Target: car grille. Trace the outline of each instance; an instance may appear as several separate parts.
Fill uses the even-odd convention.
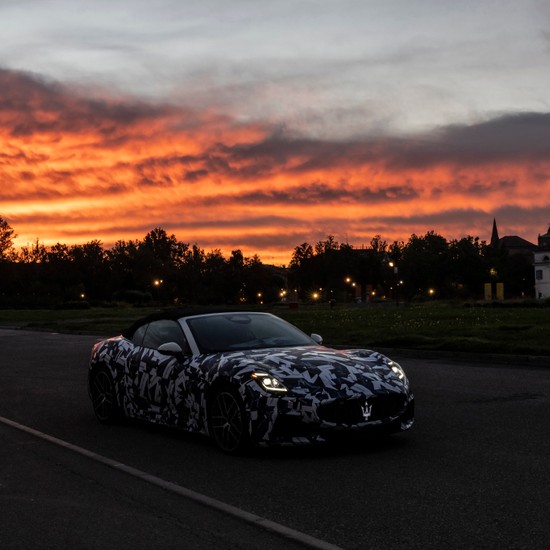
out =
[[[321,404],[318,408],[318,416],[323,421],[340,425],[352,425],[369,421],[379,421],[388,419],[399,415],[404,409],[406,405],[406,399],[404,395],[400,394],[389,394],[370,397],[368,399],[362,398],[357,398],[339,399]]]

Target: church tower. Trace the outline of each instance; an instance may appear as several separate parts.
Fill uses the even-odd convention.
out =
[[[546,234],[539,235],[538,238],[538,243],[539,249],[550,250],[550,225],[549,228]]]
[[[494,217],[493,224],[492,234],[491,238],[490,245],[493,248],[497,248],[499,245],[500,239],[498,234],[497,223],[496,225],[496,220]]]

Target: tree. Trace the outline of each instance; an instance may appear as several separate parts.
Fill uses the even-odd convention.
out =
[[[227,262],[218,248],[207,253],[205,258],[203,275],[204,285],[204,290],[203,303],[212,304],[219,304],[226,303],[232,299],[226,293],[225,285],[227,270]]]
[[[78,274],[80,283],[86,296],[95,299],[99,299],[105,296],[110,290],[108,284],[108,272],[105,253],[100,240],[93,240],[83,245],[75,245],[70,248],[70,256],[73,264]]]
[[[403,249],[402,254],[399,273],[403,275],[405,290],[410,298],[416,295],[421,296],[426,296],[430,288],[435,290],[439,296],[447,295],[447,275],[449,267],[449,259],[448,244],[445,238],[433,231],[429,231],[423,236],[412,235]]]
[[[141,244],[142,248],[147,250],[155,261],[160,269],[164,269],[170,267],[179,267],[184,260],[188,248],[187,244],[179,242],[174,235],[168,235],[164,229],[157,227],[148,233]]]
[[[12,228],[9,224],[4,218],[0,217],[0,261],[5,260],[9,260],[13,259],[13,239],[17,236]]]
[[[41,263],[46,260],[47,256],[47,251],[45,246],[37,239],[30,245],[21,247],[21,251],[18,255],[18,260],[23,263],[31,263],[36,264]]]
[[[295,247],[290,264],[290,268],[299,268],[303,267],[306,262],[313,256],[313,249],[311,245],[305,242]]]
[[[339,245],[332,235],[329,235],[325,241],[318,241],[315,247],[315,254],[320,255],[331,251],[335,251],[339,249]]]
[[[289,282],[292,288],[291,293],[290,300],[293,301],[299,297],[303,298],[306,290],[314,285],[314,267],[312,261],[314,254],[312,246],[309,243],[305,242],[295,247],[289,266],[290,268],[290,277]],[[298,294],[293,291],[296,290]]]
[[[356,251],[355,271],[350,274],[353,280],[360,283],[361,291],[361,298],[364,302],[368,299],[367,290],[376,291],[376,295],[383,295],[395,281],[391,269],[388,275],[388,260],[397,260],[399,256],[395,251],[397,244],[392,245],[393,254],[388,248],[387,242],[382,239],[380,235],[375,235],[372,239],[368,248]],[[384,283],[387,283],[388,289],[384,288]]]
[[[482,295],[484,278],[488,272],[487,260],[484,254],[486,250],[486,246],[485,242],[480,242],[479,238],[468,235],[458,240],[451,240],[449,244],[449,264],[448,269],[449,281],[453,289],[455,295],[465,298],[472,297],[479,297]]]
[[[106,251],[106,260],[108,264],[110,272],[111,285],[114,292],[121,293],[128,291],[138,291],[136,279],[136,262],[138,251],[138,241],[129,240],[131,241],[118,240],[112,248]]]

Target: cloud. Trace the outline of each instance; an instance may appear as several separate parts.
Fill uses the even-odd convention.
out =
[[[507,113],[473,124],[453,125],[414,135],[391,136],[370,131],[354,139],[316,138],[299,135],[287,127],[260,120],[248,122],[227,116],[216,107],[156,103],[64,86],[29,73],[0,69],[0,215],[11,221],[23,244],[38,237],[45,242],[102,240],[109,245],[119,239],[138,238],[159,225],[171,232],[181,230],[180,240],[226,248],[249,247],[248,252],[280,258],[289,257],[297,242],[322,240],[328,233],[351,243],[366,244],[375,233],[388,240],[401,240],[432,229],[457,236],[484,231],[497,212],[504,223],[527,239],[544,229],[550,216],[550,113]]]
[[[438,129],[415,140],[404,140],[394,141],[391,147],[392,166],[407,167],[431,166],[435,164],[484,165],[491,163],[505,163],[517,161],[545,162],[550,152],[550,113],[518,113],[502,115],[491,120],[469,125],[454,125]]]
[[[258,190],[242,193],[235,197],[224,195],[220,195],[214,199],[215,204],[221,204],[234,200],[242,204],[283,206],[287,204],[303,205],[316,204],[336,204],[344,202],[360,202],[381,203],[385,201],[397,199],[407,201],[418,197],[418,192],[406,186],[394,186],[381,189],[373,189],[366,187],[350,188],[345,181],[340,181],[339,186],[334,187],[322,182],[316,182],[306,185],[292,186],[279,190]]]

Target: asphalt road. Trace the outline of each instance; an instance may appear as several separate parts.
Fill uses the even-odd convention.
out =
[[[547,549],[550,533],[550,369],[520,366],[504,366],[409,358],[402,361],[417,397],[417,423],[411,431],[382,440],[342,446],[258,451],[239,457],[226,457],[205,439],[134,423],[105,427],[95,421],[85,387],[87,362],[94,337],[0,330],[0,416],[164,481],[192,491],[320,541],[347,549],[429,549],[456,548]],[[298,541],[264,529],[262,525],[223,512],[156,485],[0,421],[0,548],[132,548],[239,549],[303,548]]]

